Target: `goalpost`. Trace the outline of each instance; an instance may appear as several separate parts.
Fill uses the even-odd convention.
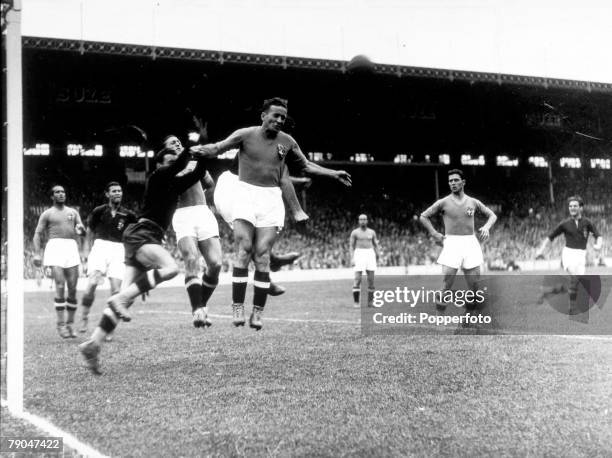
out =
[[[23,413],[23,373],[24,351],[24,268],[23,255],[24,251],[23,198],[23,134],[22,101],[22,73],[21,0],[15,0],[6,14],[6,73],[7,137],[7,238],[8,242],[7,261],[7,309],[6,332],[7,357],[6,366],[7,404],[10,411],[16,413]]]

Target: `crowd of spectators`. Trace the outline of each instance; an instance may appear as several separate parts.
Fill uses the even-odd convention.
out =
[[[354,193],[335,194],[332,200],[326,189],[314,186],[307,191],[304,204],[311,220],[300,228],[289,221],[277,240],[274,251],[279,253],[295,251],[303,254],[290,269],[322,269],[348,267],[352,264],[349,243],[349,234],[357,225],[357,216],[363,212],[369,216],[369,226],[377,232],[380,245],[379,266],[427,265],[435,263],[440,249],[427,234],[418,221],[418,214],[432,202],[416,201],[414,196],[359,191],[357,199]],[[552,228],[567,215],[564,192],[559,193],[556,207],[547,203],[548,190],[541,187],[496,195],[488,190],[477,196],[486,203],[497,203],[499,218],[491,233],[491,239],[482,245],[486,260],[491,268],[506,268],[518,262],[533,259],[538,246]],[[24,216],[25,238],[25,276],[34,279],[40,272],[32,263],[33,254],[32,237],[39,215],[50,203],[48,190],[50,183],[37,179],[27,183],[27,195]],[[589,204],[586,213],[593,221],[604,237],[603,257],[612,255],[612,207],[607,196],[612,195],[612,190],[604,182],[590,188],[584,200]],[[87,185],[77,186],[68,187],[68,205],[78,208],[84,221],[89,212],[105,200],[100,192],[91,192]],[[234,247],[232,233],[224,222],[219,220],[224,255],[223,271],[231,270],[234,255]],[[137,212],[143,186],[132,186],[126,190],[125,204]],[[182,266],[172,230],[167,235],[166,246]],[[553,244],[548,256],[559,259],[563,241],[561,236]],[[5,227],[3,223],[2,248],[5,255]],[[598,262],[589,250],[590,263]]]

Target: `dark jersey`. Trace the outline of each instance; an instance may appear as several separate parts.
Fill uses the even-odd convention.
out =
[[[595,238],[598,238],[600,235],[589,219],[582,217],[576,221],[572,218],[568,218],[560,223],[548,236],[551,241],[561,234],[565,234],[566,247],[573,249],[579,249],[584,250],[586,249],[589,233],[592,233]]]
[[[174,163],[159,168],[151,174],[147,181],[144,198],[144,206],[140,217],[153,221],[166,231],[170,224],[172,216],[178,206],[178,197],[190,187],[203,178],[206,172],[205,157],[195,160],[188,151],[184,151],[178,157]],[[187,167],[192,160],[195,164],[195,168]]]
[[[115,242],[121,242],[122,235],[125,228],[128,225],[136,222],[137,220],[135,213],[120,205],[113,217],[111,208],[108,204],[104,204],[95,208],[88,217],[87,223],[88,227],[94,234],[94,239],[100,239]]]

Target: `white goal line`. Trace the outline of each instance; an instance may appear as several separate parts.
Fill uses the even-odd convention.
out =
[[[51,436],[63,438],[63,444],[74,450],[83,456],[91,458],[107,458],[107,456],[79,440],[71,434],[64,431],[47,420],[43,418],[25,411],[19,412],[14,412],[9,409],[9,413],[16,418],[24,420],[30,423]],[[8,408],[8,404],[5,399],[1,399],[1,406]]]

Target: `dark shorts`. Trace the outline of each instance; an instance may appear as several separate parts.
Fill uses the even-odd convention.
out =
[[[164,235],[164,230],[158,225],[151,221],[143,220],[129,225],[124,231],[122,239],[125,251],[125,265],[141,268],[143,267],[136,259],[137,252],[144,244],[154,244],[161,245]]]

